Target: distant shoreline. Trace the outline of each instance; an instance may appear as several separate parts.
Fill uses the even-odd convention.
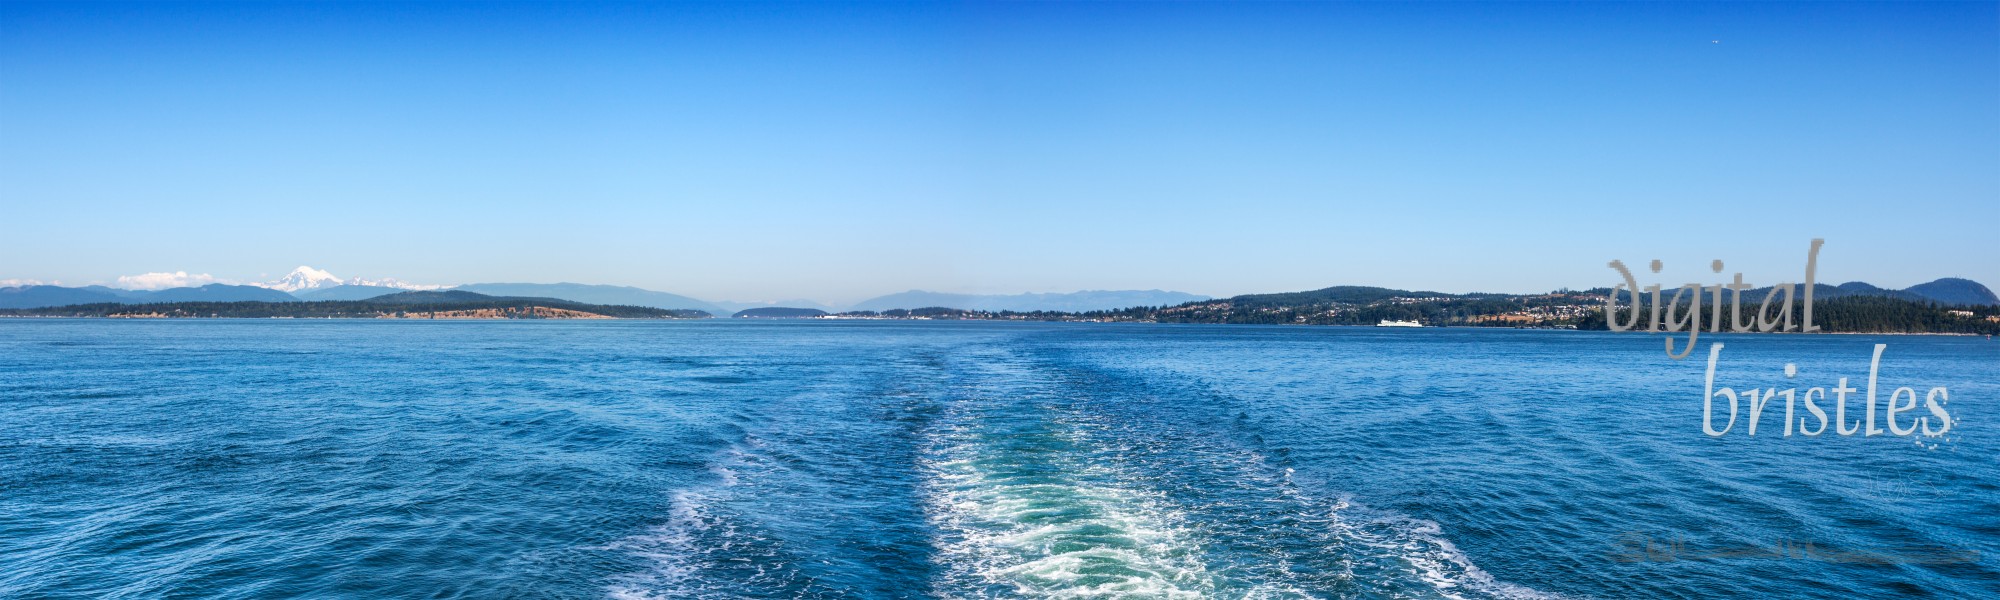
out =
[[[1195,301],[1171,306],[1144,306],[1088,311],[1000,311],[934,307],[829,313],[815,308],[759,307],[733,313],[732,319],[933,320],[1372,326],[1386,322],[1474,328],[1611,330],[1605,307],[1611,299],[1608,289],[1566,290],[1531,296],[1481,294],[1455,295],[1366,287],[1344,286],[1297,293],[1253,295]],[[357,301],[198,301],[143,303],[109,302],[0,310],[0,317],[200,318],[348,318],[437,320],[602,319],[701,319],[725,317],[700,310],[586,303],[558,298],[495,296],[459,290],[402,292]],[[1930,334],[2000,334],[2000,305],[1953,305],[1880,295],[1846,294],[1828,286],[1828,295],[1808,303],[1802,298],[1770,304],[1730,302],[1712,306],[1684,300],[1661,308],[1648,303],[1618,308],[1621,323],[1650,313],[1663,330],[1662,315],[1716,334],[1754,325],[1756,329],[1796,330],[1810,325],[1828,333]]]
[[[664,308],[698,300],[676,296],[589,296],[605,303],[572,300],[558,294],[603,292],[595,286],[581,289],[522,284],[511,287],[479,288],[522,294],[502,296],[459,289],[397,292],[355,300],[239,298],[240,294],[274,294],[273,290],[209,286],[179,290],[176,301],[114,300],[34,304],[59,300],[77,289],[44,286],[0,288],[0,303],[20,308],[0,308],[0,316],[161,318],[218,317],[269,318],[565,319],[594,318],[813,318],[865,320],[953,320],[1324,325],[1370,326],[1383,322],[1410,322],[1453,327],[1611,329],[1604,310],[1611,297],[1611,289],[1557,290],[1542,294],[1455,294],[1361,286],[1337,286],[1308,291],[1213,298],[1169,304],[1083,310],[960,309],[938,304],[906,309],[854,310],[759,305],[729,314],[718,310]],[[1855,281],[1839,286],[1813,285],[1813,301],[1776,294],[1777,288],[1752,289],[1718,304],[1703,300],[1664,301],[1680,308],[1661,312],[1661,298],[1640,298],[1639,312],[1653,318],[1701,311],[1701,324],[1727,330],[1771,316],[1787,330],[1806,326],[1806,307],[1813,308],[1812,324],[1828,332],[1989,335],[2000,333],[2000,299],[1976,282],[1946,278],[1904,290],[1884,290]],[[911,302],[973,300],[924,296]]]
[[[0,314],[0,319],[35,320],[170,321],[438,321],[463,322],[561,321],[675,322],[753,322],[757,323],[814,322],[910,322],[1063,323],[1093,325],[1244,326],[1379,329],[1387,330],[1528,331],[1612,333],[1606,330],[1547,327],[1519,327],[1456,325],[1386,328],[1371,325],[1276,323],[1205,323],[1104,320],[1047,320],[980,318],[935,319],[931,318],[846,317],[746,318],[709,317],[695,318],[619,317],[548,317],[526,318],[494,317],[365,317],[359,316],[291,317],[127,316],[25,315]],[[1859,331],[1777,332],[1720,332],[1702,331],[1702,335],[1857,335],[1990,337],[1994,334],[1958,332]],[[1632,331],[1619,333],[1646,335],[1663,335],[1671,332]]]

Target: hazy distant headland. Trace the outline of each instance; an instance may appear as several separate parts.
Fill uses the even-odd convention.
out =
[[[733,318],[820,318],[830,315],[826,311],[813,308],[769,307],[762,307],[742,310],[732,315]]]

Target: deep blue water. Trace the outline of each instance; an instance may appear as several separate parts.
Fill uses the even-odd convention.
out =
[[[1704,350],[1684,361],[1667,360],[1656,336],[1546,331],[920,322],[492,322],[0,320],[0,597],[715,598],[877,598],[2000,597],[1999,341],[1968,337],[1724,335],[1719,385],[1784,387],[1783,363],[1799,365],[1798,387],[1865,384],[1872,343],[1886,343],[1882,388],[1947,386],[1957,425],[1947,437],[1782,437],[1782,405],[1767,407],[1757,436],[1701,434]]]

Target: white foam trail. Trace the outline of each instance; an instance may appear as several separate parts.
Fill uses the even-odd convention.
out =
[[[1217,584],[1200,557],[1200,545],[1181,514],[1150,493],[1116,484],[1109,464],[1086,464],[1089,457],[1070,452],[1006,454],[1019,448],[1020,439],[993,445],[982,432],[961,427],[942,430],[933,437],[933,456],[925,465],[930,475],[927,512],[939,532],[933,542],[946,571],[935,592],[943,597],[990,596],[1002,590],[1023,596],[1050,598],[1205,598],[1213,594]],[[1070,438],[1045,440],[1060,447],[1075,448],[1086,442],[1076,430],[1056,434]]]

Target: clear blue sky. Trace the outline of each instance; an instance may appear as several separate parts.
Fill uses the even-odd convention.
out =
[[[1703,276],[1715,257],[1759,284],[1798,278],[1808,240],[1824,236],[1821,278],[1899,287],[1951,275],[2000,286],[2000,11],[1995,4],[726,4],[0,4],[0,277],[87,282],[161,270],[254,281],[304,263],[340,274],[425,282],[568,281],[633,285],[709,298],[851,300],[910,288],[984,293],[1156,287],[1217,295],[1361,284],[1449,291],[1530,291],[1611,284],[1605,261],[1666,259],[1672,284]]]

